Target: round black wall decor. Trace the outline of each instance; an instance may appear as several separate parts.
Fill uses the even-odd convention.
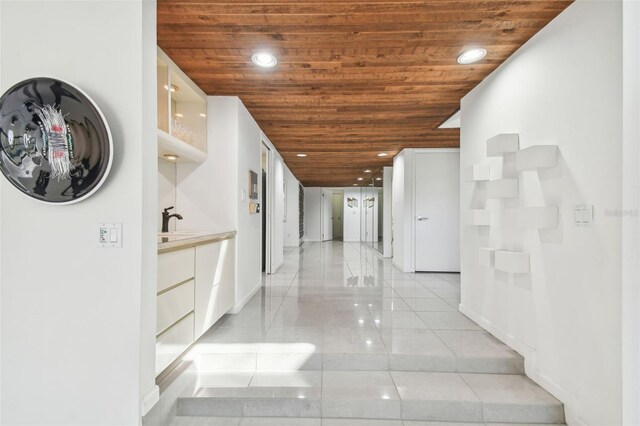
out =
[[[94,102],[80,89],[68,83],[52,78],[35,78],[20,82],[8,90],[0,99],[0,171],[16,188],[27,195],[40,201],[56,204],[68,204],[77,202],[93,194],[104,182],[111,168],[113,148],[111,133],[103,114]]]

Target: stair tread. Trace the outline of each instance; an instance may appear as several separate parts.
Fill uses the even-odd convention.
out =
[[[399,420],[355,419],[351,418],[303,418],[263,417],[244,418],[238,417],[194,416],[176,416],[169,426],[285,426],[513,426],[513,423],[440,422]],[[534,423],[519,423],[518,426],[547,426],[550,424]],[[563,423],[556,423],[555,426],[567,426]]]
[[[302,371],[295,373],[256,373],[247,386],[215,386],[215,380],[209,377],[208,386],[202,386],[192,393],[179,398],[178,414],[200,415],[310,417],[360,418],[482,422],[521,422],[560,423],[564,421],[563,404],[524,375],[469,373],[377,371]],[[233,383],[228,374],[224,379],[228,383]]]

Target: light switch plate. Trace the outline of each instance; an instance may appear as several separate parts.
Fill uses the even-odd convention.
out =
[[[574,222],[575,226],[580,227],[591,227],[593,223],[594,213],[594,206],[585,204],[574,205]]]
[[[117,248],[122,247],[122,224],[116,223],[103,223],[99,225],[99,238],[98,247],[103,248]]]

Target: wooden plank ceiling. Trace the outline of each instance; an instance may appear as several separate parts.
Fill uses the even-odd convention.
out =
[[[434,1],[318,0],[159,0],[158,5],[158,44],[208,95],[238,95],[283,157],[286,163],[305,186],[347,186],[364,183],[355,179],[368,176],[363,170],[372,169],[376,175],[384,165],[392,165],[392,156],[405,147],[459,147],[459,129],[442,130],[436,128],[459,108],[460,99],[524,43],[569,5],[572,0],[438,0]],[[489,51],[485,59],[473,65],[458,65],[456,57],[469,46],[481,46]],[[264,50],[272,52],[279,60],[274,69],[257,68],[251,61],[252,54]],[[307,158],[297,158],[297,153],[307,153]],[[388,157],[377,157],[380,152],[390,153]]]

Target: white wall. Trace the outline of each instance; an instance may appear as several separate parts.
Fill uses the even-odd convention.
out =
[[[393,197],[393,167],[384,167],[383,172],[383,249],[383,257],[387,258],[391,258],[393,254],[392,245],[393,238],[392,223]]]
[[[360,187],[344,187],[344,202],[343,225],[344,229],[343,232],[343,238],[344,242],[360,242],[361,240],[362,191]],[[355,198],[358,203],[357,207],[348,207],[347,198]]]
[[[183,231],[201,231],[224,232],[238,229],[238,201],[240,197],[237,179],[238,173],[238,97],[207,97],[207,159],[203,164],[189,163],[181,163],[177,165],[178,186],[176,206],[176,212],[181,214],[184,219],[176,222],[177,229]],[[243,188],[247,188],[246,182]]]
[[[638,362],[640,358],[640,289],[638,285],[640,278],[640,226],[637,216],[625,215],[622,222],[623,252],[622,316],[623,315],[622,335],[623,424],[640,424],[640,366]],[[640,148],[638,142],[640,138],[640,63],[640,3],[636,1],[624,1],[623,6],[623,157],[623,211],[640,212]]]
[[[260,214],[249,214],[248,183],[250,169],[261,175],[261,148],[264,141],[271,150],[271,176],[269,182],[273,192],[271,211],[272,230],[271,253],[273,273],[283,261],[283,233],[284,197],[283,192],[284,164],[280,156],[238,97],[208,97],[208,160],[202,164],[178,164],[178,212],[184,216],[184,220],[177,223],[178,230],[209,230],[217,232],[234,230],[238,232],[236,245],[237,265],[236,305],[233,312],[237,312],[261,286],[261,249],[262,227],[261,214],[267,214],[263,208]],[[259,193],[257,202],[261,203],[263,194]]]
[[[304,228],[305,230],[304,241],[321,241],[321,220],[322,198],[322,189],[317,187],[305,188],[304,199]]]
[[[0,217],[2,257],[0,261],[2,346],[1,358],[2,424],[93,425],[136,425],[140,418],[140,396],[153,388],[153,363],[144,365],[153,349],[155,309],[149,302],[155,282],[156,221],[157,198],[157,168],[155,130],[155,2],[131,1],[125,2],[2,1],[0,17],[0,93],[27,77],[48,76],[69,81],[85,90],[102,109],[113,133],[114,164],[106,184],[89,199],[70,206],[53,206],[35,202],[23,195],[1,177]],[[123,247],[116,249],[97,248],[97,225],[103,222],[123,223]],[[25,44],[34,46],[53,37],[58,48],[25,51]],[[29,31],[24,31],[24,16],[29,16]],[[25,252],[32,261],[25,271]]]
[[[283,159],[270,141],[264,133],[262,133],[262,140],[270,149],[271,157],[269,171],[270,177],[268,176],[270,188],[272,188],[270,213],[271,217],[271,233],[270,237],[271,249],[270,253],[271,257],[271,265],[270,272],[274,274],[284,261],[284,167],[285,167]]]
[[[247,109],[238,98],[238,170],[237,183],[239,190],[237,195],[238,211],[238,222],[237,257],[238,261],[236,299],[236,307],[243,306],[259,288],[261,284],[261,269],[262,223],[261,214],[250,214],[248,196],[244,201],[241,196],[242,189],[248,190],[249,170],[255,171],[261,180],[261,147],[262,137],[260,128]],[[257,202],[261,203],[262,194],[259,193]]]
[[[361,228],[360,233],[362,242],[366,242],[370,244],[375,241],[378,241],[378,213],[379,193],[382,191],[378,188],[372,187],[362,187],[362,200],[360,224]],[[372,198],[374,199],[372,207],[368,208],[366,198]]]
[[[161,159],[158,159],[158,203],[156,215],[158,220],[157,227],[158,232],[160,232],[162,228],[162,213],[163,209],[172,206],[176,207],[177,201],[176,195],[177,183],[177,170],[176,163]],[[169,224],[169,230],[173,232],[176,228],[176,224],[177,220],[172,219]],[[179,212],[175,209],[170,212]]]
[[[413,271],[413,262],[411,258],[411,234],[410,227],[412,207],[410,193],[412,189],[410,177],[412,173],[411,163],[412,151],[403,150],[393,159],[392,188],[392,229],[393,239],[392,248],[393,254],[392,263],[396,266],[404,271]]]
[[[566,404],[568,423],[573,424],[612,425],[621,423],[621,224],[620,217],[608,217],[606,211],[621,208],[622,133],[621,2],[577,1],[543,29],[462,100],[461,166],[490,162],[492,178],[520,176],[520,198],[506,201],[485,200],[485,184],[462,183],[461,204],[462,213],[471,208],[489,208],[492,214],[492,225],[489,232],[465,225],[462,229],[462,310],[482,325],[525,355],[527,373]],[[560,154],[558,166],[547,171],[514,173],[512,155],[506,155],[504,169],[501,158],[486,159],[485,140],[503,132],[519,132],[521,148],[537,144],[558,145]],[[477,264],[478,248],[484,245],[530,253],[531,274],[509,277]],[[551,230],[519,229],[514,228],[514,210],[518,206],[558,205],[560,213],[560,226]],[[590,229],[573,225],[573,206],[582,203],[595,205],[595,221]]]
[[[284,167],[284,179],[286,183],[287,199],[287,203],[286,207],[287,213],[287,219],[284,225],[284,247],[289,247],[291,248],[300,246],[299,227],[299,181],[286,165]]]

